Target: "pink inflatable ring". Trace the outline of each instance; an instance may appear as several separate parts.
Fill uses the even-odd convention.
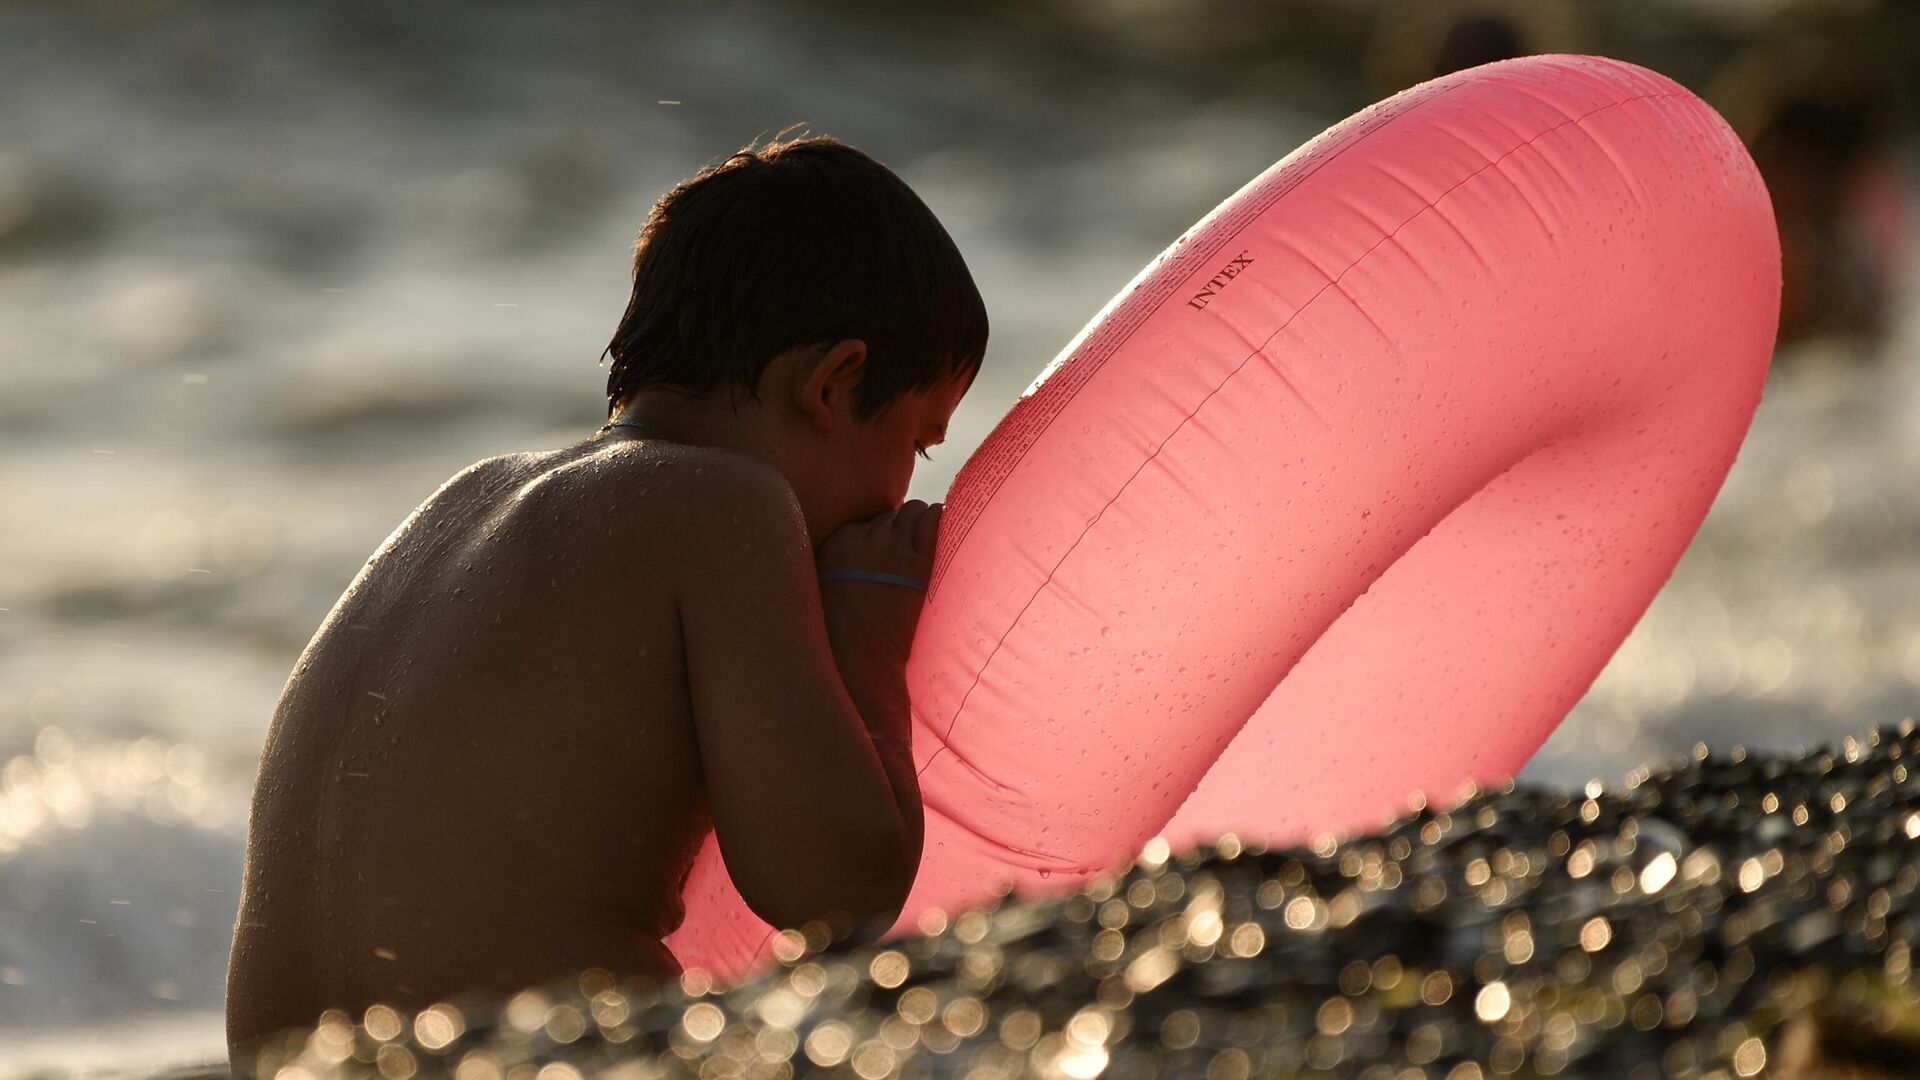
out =
[[[1127,861],[1156,833],[1179,845],[1228,833],[1273,844],[1383,823],[1420,791],[1442,795],[1516,773],[1589,687],[1664,583],[1716,497],[1760,399],[1776,328],[1781,263],[1768,195],[1746,152],[1719,114],[1672,80],[1633,65],[1596,57],[1539,56],[1472,69],[1412,88],[1325,131],[1232,196],[1152,262],[1043,372],[956,477],[947,504],[934,577],[908,671],[928,835],[921,871],[895,932],[910,930],[925,909],[976,905],[1011,885],[1028,894],[1071,887]],[[687,920],[668,942],[682,961],[731,978],[761,957],[771,932],[734,895],[711,839],[689,879]]]

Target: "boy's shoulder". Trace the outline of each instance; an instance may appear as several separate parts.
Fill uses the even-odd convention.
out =
[[[490,489],[514,504],[550,500],[593,503],[605,508],[627,505],[658,507],[662,500],[681,499],[697,504],[722,491],[776,495],[791,492],[784,477],[772,466],[748,453],[725,448],[651,440],[503,454],[479,460],[448,479],[435,496],[459,499],[467,493]]]
[[[793,498],[789,483],[776,468],[750,453],[726,448],[655,440],[638,440],[595,449],[582,457],[549,463],[538,482],[556,484],[567,493],[594,499],[608,506],[631,504],[653,514],[666,505],[675,505],[690,513],[700,513],[718,504],[745,499],[778,502]]]
[[[553,451],[503,455],[478,462],[449,481],[444,491],[458,499],[457,487],[470,482],[505,496],[495,510],[505,519],[557,529],[556,543],[570,536],[593,542],[603,537],[624,544],[645,540],[651,552],[680,547],[701,563],[716,554],[715,547],[740,530],[794,529],[804,533],[802,513],[788,481],[776,468],[750,453],[725,448],[652,440],[639,440],[585,448],[583,452]],[[603,524],[601,529],[580,530],[574,527],[587,515]]]

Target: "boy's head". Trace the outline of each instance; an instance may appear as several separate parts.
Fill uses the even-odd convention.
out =
[[[736,410],[744,399],[764,407],[756,421],[783,426],[778,454],[805,507],[829,517],[888,509],[903,499],[914,452],[929,425],[937,433],[982,363],[988,330],[985,306],[958,249],[929,209],[894,173],[865,154],[831,138],[812,137],[748,147],[676,186],[655,204],[637,240],[630,302],[610,345],[609,416],[618,415],[639,395],[664,391],[686,399],[722,399]],[[865,475],[809,477],[807,471]],[[878,441],[890,430],[901,447]],[[800,446],[811,432],[820,446]],[[795,400],[817,392],[823,401]]]

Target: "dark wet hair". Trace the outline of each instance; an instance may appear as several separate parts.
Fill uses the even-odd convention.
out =
[[[636,243],[631,299],[605,355],[613,357],[607,384],[609,415],[637,390],[660,385],[694,397],[727,386],[731,404],[742,390],[752,399],[767,363],[788,349],[860,338],[869,349],[854,395],[855,416],[868,421],[904,393],[928,389],[948,376],[971,378],[982,362],[988,331],[985,306],[958,249],[931,211],[897,175],[864,153],[827,136],[778,141],[749,146],[674,187],[653,206]]]

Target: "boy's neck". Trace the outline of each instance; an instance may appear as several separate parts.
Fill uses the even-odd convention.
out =
[[[747,414],[758,405],[749,400],[736,407],[717,397],[710,399],[691,399],[676,395],[643,392],[625,403],[595,435],[605,437],[616,432],[636,437],[650,437],[681,444],[717,447],[740,451],[771,461],[775,456],[767,443],[768,433],[760,430],[755,421],[764,419]]]

